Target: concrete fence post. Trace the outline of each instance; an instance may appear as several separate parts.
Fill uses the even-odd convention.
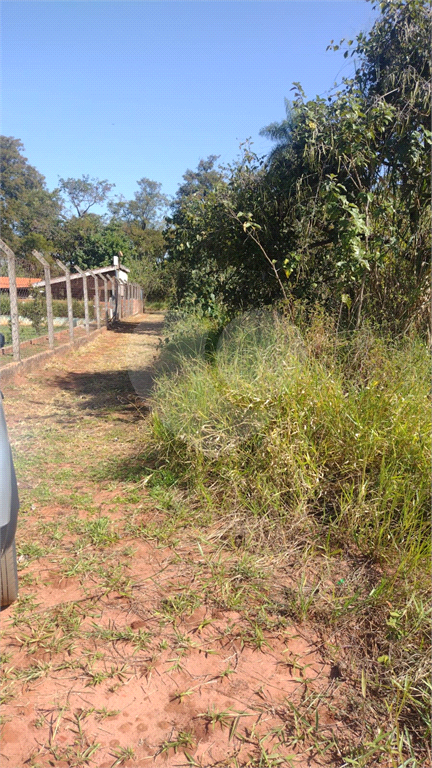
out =
[[[86,272],[82,270],[77,266],[75,266],[78,273],[81,274],[83,281],[83,291],[84,303],[85,323],[85,327],[87,335],[90,331],[89,312],[88,296],[87,279]]]
[[[10,314],[11,320],[11,329],[13,353],[13,360],[19,363],[20,359],[19,323],[18,313],[17,292],[16,279],[15,256],[14,252],[0,239],[0,249],[7,258],[9,283]]]
[[[117,278],[116,277],[117,293],[118,298],[117,307],[117,320],[121,320],[123,316],[123,296],[121,290],[122,285],[119,279]]]
[[[48,262],[40,252],[33,250],[32,254],[42,265],[44,269],[45,290],[47,313],[48,334],[49,346],[52,350],[54,347],[54,334],[53,315],[52,302],[51,279],[50,266]]]
[[[95,299],[94,301],[96,318],[97,328],[100,329],[101,325],[100,306],[99,295],[99,291],[98,276],[93,270],[89,270],[90,274],[93,276],[94,280]]]
[[[73,308],[72,295],[70,274],[70,270],[68,268],[60,259],[56,258],[56,262],[59,267],[63,270],[65,274],[66,288],[67,306],[69,330],[70,341],[73,342],[74,338]]]
[[[105,326],[108,327],[108,282],[106,277],[102,275],[98,275],[103,282],[104,290],[104,297],[105,317]]]
[[[111,285],[111,289],[113,300],[113,315],[111,319],[114,320],[116,317],[117,308],[116,303],[116,294],[115,277],[109,277],[106,279],[108,279]]]

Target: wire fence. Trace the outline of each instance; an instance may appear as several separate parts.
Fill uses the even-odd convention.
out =
[[[127,280],[127,272],[118,265],[90,270],[82,270],[78,268],[73,272],[57,258],[55,266],[49,264],[41,253],[32,251],[37,263],[32,274],[22,275],[22,264],[17,277],[17,261],[15,253],[0,239],[0,251],[7,266],[7,276],[0,276],[0,367],[12,361],[18,361],[42,351],[73,341],[117,320],[143,312],[143,292],[140,286]]]

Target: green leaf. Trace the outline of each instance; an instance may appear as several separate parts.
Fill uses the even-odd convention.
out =
[[[350,294],[343,293],[341,296],[341,302],[347,306],[349,310],[351,308],[352,302],[351,297],[348,295]]]

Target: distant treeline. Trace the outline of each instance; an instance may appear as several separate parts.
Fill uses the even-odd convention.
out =
[[[165,260],[166,246],[163,233],[164,219],[169,200],[161,191],[161,185],[144,177],[137,182],[138,188],[133,200],[109,197],[113,185],[106,180],[91,179],[87,174],[78,179],[60,179],[58,188],[51,192],[47,188],[45,179],[23,156],[24,147],[19,139],[1,136],[1,151],[0,207],[2,222],[2,238],[14,251],[18,259],[18,275],[39,275],[41,267],[31,254],[33,249],[41,251],[52,261],[54,275],[57,267],[53,258],[57,256],[72,267],[91,268],[112,264],[114,256],[121,252],[121,260],[130,270],[130,279],[141,284],[147,297],[158,299],[167,295],[170,289],[169,270],[161,270]],[[92,212],[91,207],[107,203],[108,215],[99,215]],[[2,274],[6,274],[6,264],[1,264]]]

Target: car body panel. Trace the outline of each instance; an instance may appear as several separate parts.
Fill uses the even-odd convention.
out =
[[[17,519],[19,504],[17,484],[4,413],[2,403],[0,398],[0,548],[2,553],[12,544],[16,531]]]

